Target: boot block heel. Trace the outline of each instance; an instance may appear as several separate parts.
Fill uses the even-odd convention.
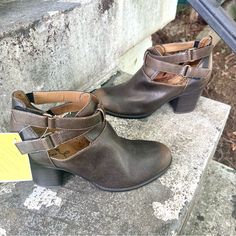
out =
[[[190,112],[194,110],[198,101],[198,100],[202,93],[202,90],[198,91],[197,91],[187,94],[188,95],[183,95],[171,101],[170,100],[170,105],[172,106],[175,113],[186,113]]]
[[[48,168],[42,167],[44,166],[39,165],[31,160],[30,159],[30,163],[32,175],[34,183],[40,186],[46,187],[49,186],[61,186],[63,183],[63,177],[64,171],[55,169]]]

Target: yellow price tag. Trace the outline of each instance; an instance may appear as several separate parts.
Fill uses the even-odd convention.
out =
[[[20,142],[22,140],[21,139],[18,133],[0,133],[0,182],[5,182],[24,181],[28,181],[32,180],[32,177],[28,155],[22,155],[15,145],[16,142]]]

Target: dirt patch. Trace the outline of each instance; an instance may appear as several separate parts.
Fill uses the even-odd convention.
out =
[[[236,169],[236,56],[228,46],[221,40],[214,49],[213,62],[213,71],[212,76],[204,91],[203,96],[231,105],[231,112],[216,151],[214,159],[235,169]],[[192,17],[190,8],[185,8],[178,11],[176,19],[170,23],[160,31],[159,31],[153,35],[153,43],[156,44],[193,40],[205,26],[204,20],[199,19],[194,22]]]

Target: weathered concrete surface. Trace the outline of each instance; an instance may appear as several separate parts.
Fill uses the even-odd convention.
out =
[[[135,74],[138,70],[143,64],[144,54],[147,49],[152,46],[152,40],[150,35],[149,37],[145,39],[141,42],[133,47],[123,55],[119,58],[118,64],[118,68],[119,70],[129,74]]]
[[[119,63],[119,58],[128,50],[174,19],[176,10],[177,0],[140,0],[136,1],[132,0],[65,0],[25,0],[23,1],[5,1],[0,3],[0,117],[0,131],[6,131],[8,126],[9,114],[10,95],[13,90],[19,89],[27,91],[36,90],[72,89],[77,90],[90,90],[111,76]]]
[[[70,178],[62,188],[55,188],[47,189],[35,186],[30,182],[5,184],[0,187],[0,230],[8,235],[43,235],[47,234],[64,235],[84,234],[149,235],[172,235],[178,233],[192,205],[194,198],[208,161],[212,157],[230,110],[230,106],[205,98],[201,98],[194,112],[185,114],[174,114],[169,105],[164,106],[148,118],[137,120],[128,120],[111,117],[107,117],[119,135],[133,139],[143,139],[160,141],[170,146],[173,156],[173,163],[165,175],[148,185],[134,191],[119,193],[110,193],[99,190],[79,177]],[[116,82],[129,78],[123,75]]]
[[[186,235],[217,235],[232,236],[236,235],[236,171],[221,164],[215,161],[211,161],[207,169],[206,174],[201,192],[199,198],[196,202],[189,219],[186,225],[181,232],[181,234]]]

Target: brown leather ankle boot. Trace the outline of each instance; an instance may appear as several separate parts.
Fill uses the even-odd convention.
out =
[[[164,104],[170,102],[175,112],[180,113],[189,112],[193,110],[210,76],[212,63],[211,57],[213,48],[210,37],[206,37],[199,41],[194,41],[183,43],[176,43],[160,45],[155,46],[147,50],[144,57],[144,63],[142,67],[129,81],[112,87],[104,87],[93,92],[101,101],[107,113],[116,116],[126,118],[142,118],[150,115]]]
[[[12,96],[11,130],[19,133],[23,141],[16,144],[21,153],[25,153],[29,154],[31,168],[34,182],[39,185],[44,186],[50,186],[61,185],[63,180],[63,173],[67,172],[78,175],[91,182],[101,189],[109,191],[124,191],[134,189],[142,186],[154,180],[166,171],[171,162],[171,154],[168,148],[163,144],[154,141],[130,140],[118,136],[111,126],[106,120],[104,111],[99,101],[93,94],[69,91],[23,93],[22,91],[15,91]],[[61,105],[55,106],[46,111],[41,110],[32,104],[62,103]]]

